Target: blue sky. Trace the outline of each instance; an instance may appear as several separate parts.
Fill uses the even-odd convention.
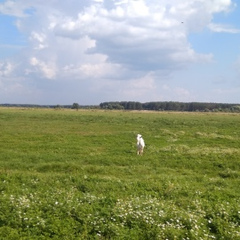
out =
[[[90,0],[86,1],[72,0],[67,1],[51,0],[45,2],[38,0],[0,0],[0,103],[59,104],[71,104],[75,102],[82,104],[98,104],[105,101],[138,101],[142,102],[159,101],[207,102],[240,103],[240,6],[236,0],[147,0]]]

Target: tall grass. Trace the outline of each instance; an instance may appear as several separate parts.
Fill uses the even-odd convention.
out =
[[[203,113],[184,113],[105,111],[94,110],[82,111],[42,109],[16,109],[0,108],[0,239],[197,239],[240,239],[240,195],[239,191],[240,177],[240,114]],[[141,133],[147,145],[143,156],[136,156],[136,133]]]

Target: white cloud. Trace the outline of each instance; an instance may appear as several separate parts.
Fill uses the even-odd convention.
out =
[[[206,4],[209,10],[214,13],[217,12],[217,13],[220,12],[228,12],[236,5],[230,0],[209,0],[211,1],[207,1]],[[205,0],[201,0],[203,1]]]
[[[109,61],[122,64],[134,69],[155,70],[165,68],[166,62],[172,65],[172,69],[179,67],[179,61],[182,66],[191,62],[202,61],[209,61],[212,57],[209,55],[197,54],[187,43],[187,36],[185,30],[190,29],[197,30],[204,27],[211,21],[211,17],[214,12],[227,10],[231,5],[229,1],[221,1],[217,3],[214,0],[209,3],[194,1],[187,1],[170,6],[166,5],[158,4],[154,1],[147,2],[139,0],[137,1],[121,2],[120,6],[116,6],[108,9],[101,5],[93,5],[85,9],[85,11],[78,14],[78,18],[65,18],[54,26],[54,30],[57,35],[72,39],[79,38],[86,35],[95,40],[95,45],[88,53],[100,53],[106,55]],[[184,20],[184,24],[180,23]],[[199,24],[203,24],[201,28]],[[179,17],[181,12],[181,18]]]
[[[13,72],[14,68],[13,64],[7,61],[8,62],[0,62],[0,77],[7,77]]]
[[[150,97],[149,96],[150,92],[156,88],[154,76],[150,73],[138,79],[134,79],[130,80],[127,86],[123,86],[123,88],[121,91],[122,94],[128,99],[138,99],[142,102],[148,98],[146,96]]]
[[[26,78],[25,84],[30,84],[26,88],[33,92],[32,81],[37,89],[43,89],[45,81],[54,79],[59,82],[73,81],[75,85],[81,88],[80,83],[87,88],[85,91],[90,93],[98,91],[104,94],[111,90],[110,95],[114,97],[113,92],[117,92],[116,96],[124,98],[135,97],[141,99],[141,95],[147,97],[151,91],[155,92],[157,84],[163,77],[177,71],[188,67],[192,64],[210,62],[213,58],[212,53],[197,53],[188,42],[188,34],[195,31],[200,31],[208,26],[213,31],[222,31],[231,33],[238,30],[229,26],[213,24],[212,21],[214,13],[229,12],[234,6],[231,0],[184,0],[180,1],[172,0],[151,0],[147,1],[141,0],[93,0],[85,1],[71,0],[67,1],[51,0],[44,2],[40,0],[33,1],[27,0],[7,0],[0,4],[0,13],[17,17],[16,25],[20,32],[29,38],[29,45],[14,58],[0,65],[0,76]],[[187,96],[189,92],[180,89],[175,91]],[[74,86],[71,90],[76,92],[78,91]],[[90,87],[86,82],[96,85]]]
[[[116,80],[107,79],[103,82],[99,82],[97,79],[92,81],[91,82],[91,91],[93,95],[101,91],[102,95],[102,96],[98,97],[98,102],[107,101],[107,100],[112,101],[117,101],[132,100],[144,102],[144,101],[148,101],[149,98],[153,99],[153,94],[156,90],[156,81],[155,76],[151,73],[149,73],[145,75],[138,78],[132,78],[125,81],[121,80]]]
[[[150,12],[149,10],[150,10],[148,6],[146,5],[145,1],[141,0],[137,0],[139,1],[129,1],[127,9],[127,12],[128,16],[135,17],[144,17],[149,16]]]
[[[14,0],[10,0],[0,4],[0,13],[8,15],[11,15],[19,17],[24,17],[27,15],[24,13],[24,9],[27,7],[26,4],[22,4],[21,2],[13,1]]]
[[[30,40],[35,43],[34,49],[40,50],[45,48],[48,47],[47,43],[46,42],[46,35],[42,33],[38,33],[34,31],[33,31],[30,36]]]
[[[126,65],[128,68],[148,70],[156,70],[165,68],[167,65],[171,65],[171,69],[178,68],[192,62],[209,60],[212,57],[208,55],[197,54],[187,42],[186,30],[199,29],[199,24],[205,26],[210,22],[212,14],[215,12],[227,11],[231,5],[231,0],[211,1],[191,1],[187,0],[176,3],[176,1],[163,1],[160,3],[154,0],[146,2],[142,0],[130,1],[112,1],[116,4],[111,4],[110,0],[100,1],[89,1],[89,4],[79,8],[78,14],[71,14],[64,9],[65,5],[59,3],[52,13],[53,1],[48,4],[40,4],[40,0],[35,3],[26,2],[20,9],[19,2],[8,1],[4,4],[0,5],[3,12],[15,12],[18,8],[23,14],[26,9],[33,7],[38,14],[34,15],[37,24],[32,23],[32,15],[29,21],[25,18],[19,21],[19,27],[28,25],[30,38],[35,50],[40,50],[54,47],[57,51],[61,46],[56,46],[58,37],[64,37],[70,41],[81,39],[87,36],[95,42],[91,47],[83,49],[84,46],[80,46],[84,51],[88,49],[88,53],[102,54],[106,56],[109,62]],[[71,2],[77,4],[77,0]],[[73,7],[72,12],[76,11]],[[20,13],[16,16],[22,16]],[[41,15],[40,11],[44,10]],[[184,20],[184,24],[180,23]],[[100,5],[95,2],[101,3]]]
[[[214,32],[223,33],[231,33],[235,34],[236,33],[240,33],[240,29],[234,28],[232,26],[221,24],[210,23],[208,26],[209,29]]]
[[[54,63],[50,62],[47,62],[49,63],[40,60],[35,57],[32,57],[30,60],[30,64],[37,72],[41,72],[45,78],[52,79],[55,77],[56,73],[56,68]],[[27,72],[30,73],[30,72],[31,71]]]

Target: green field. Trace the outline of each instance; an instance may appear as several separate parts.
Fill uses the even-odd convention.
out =
[[[71,110],[0,108],[0,239],[130,239],[225,239],[234,240],[240,238],[240,114],[202,113],[140,112],[85,110],[75,111]],[[138,133],[142,134],[146,144],[144,156],[136,156],[136,137]]]

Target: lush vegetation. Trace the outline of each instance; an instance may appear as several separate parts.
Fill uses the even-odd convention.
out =
[[[46,105],[16,104],[0,104],[0,106],[5,107],[14,107],[37,108],[50,108],[59,109],[63,108],[68,109],[94,109],[117,110],[142,110],[165,111],[198,112],[229,112],[240,113],[240,104],[220,103],[194,102],[172,102],[174,101],[166,102],[167,101],[161,102],[151,102],[143,103],[131,101],[123,101],[121,102],[104,102],[97,105],[79,105],[78,103],[74,103],[71,105]]]
[[[197,239],[240,239],[240,194],[239,190],[240,178],[240,114],[208,113],[131,112],[121,111],[40,109],[0,108],[0,239]],[[137,133],[142,133],[146,143],[146,148],[143,156],[136,156],[135,138]]]
[[[128,102],[124,101],[126,102],[104,102],[100,104],[100,108],[105,109],[115,109],[136,110],[144,110],[165,111],[175,111],[202,112],[240,112],[240,105],[238,104],[215,103],[195,102],[171,102],[173,101],[167,102],[149,102],[145,103],[135,102],[132,101]]]

